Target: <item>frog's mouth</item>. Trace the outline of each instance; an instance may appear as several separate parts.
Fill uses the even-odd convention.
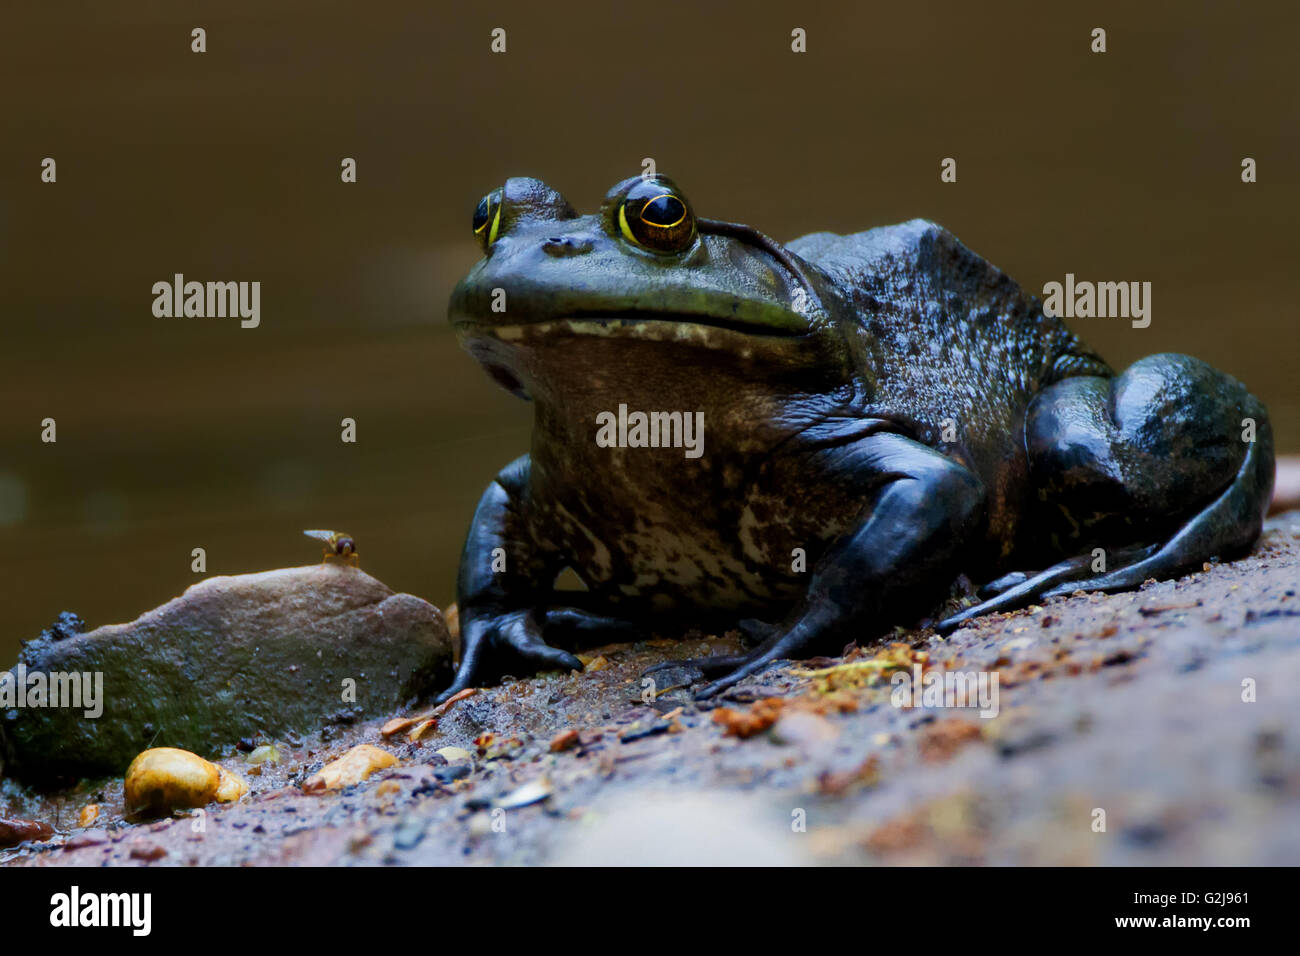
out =
[[[553,327],[560,323],[576,334],[632,334],[647,338],[690,338],[693,329],[719,329],[751,336],[782,337],[807,335],[811,327],[808,319],[793,312],[766,311],[761,319],[736,314],[722,315],[705,312],[695,313],[665,312],[637,309],[611,310],[590,309],[571,312],[549,324]]]
[[[584,367],[602,370],[619,369],[611,375],[614,380],[637,378],[654,367],[679,368],[702,362],[701,368],[732,369],[740,362],[757,361],[764,368],[784,367],[803,368],[815,363],[808,358],[808,349],[816,349],[820,340],[813,325],[797,313],[779,324],[745,317],[639,310],[582,310],[557,317],[506,325],[491,324],[467,320],[454,324],[462,345],[497,383],[520,398],[533,399],[535,390],[552,391],[545,383],[564,382]],[[722,354],[726,359],[703,358],[704,351]],[[574,350],[580,339],[586,346]]]
[[[733,299],[720,308],[691,308],[687,302],[625,307],[621,304],[595,305],[545,316],[504,323],[462,314],[452,318],[452,325],[461,338],[489,336],[507,340],[518,340],[557,333],[596,335],[624,334],[647,339],[682,339],[698,335],[701,330],[720,330],[744,335],[773,338],[805,336],[814,330],[815,319],[778,304],[756,300]]]

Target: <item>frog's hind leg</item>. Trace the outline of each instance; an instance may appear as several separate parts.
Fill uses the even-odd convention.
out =
[[[981,593],[994,592],[991,596],[979,603],[947,618],[936,625],[936,632],[946,635],[971,619],[991,613],[1017,609],[1035,600],[1059,593],[1071,593],[1076,590],[1105,590],[1086,581],[1096,559],[1090,553],[1063,561],[1035,574],[1015,572],[981,589]],[[1132,562],[1123,566],[1130,567],[1155,553],[1160,546],[1156,545],[1143,548],[1123,549],[1112,555],[1113,559]]]
[[[747,652],[742,654],[670,659],[651,666],[641,673],[644,677],[669,671],[694,673],[709,679],[721,676],[749,662],[751,654]],[[756,618],[747,618],[736,622],[735,629],[739,631],[747,646],[751,647],[763,644],[779,631],[778,626]]]
[[[1271,432],[1265,407],[1236,381],[1191,357],[1166,353],[1141,360],[1116,379],[1076,376],[1049,387],[1037,396],[1027,412],[1026,443],[1032,474],[1044,504],[1064,519],[1066,547],[1126,540],[1125,547],[1102,547],[1101,554],[1110,570],[1096,570],[1096,552],[1081,554],[1033,575],[1008,574],[990,586],[996,595],[939,623],[937,630],[945,634],[978,615],[1017,608],[1037,599],[1084,590],[1118,591],[1136,587],[1149,578],[1168,577],[1212,558],[1241,553],[1258,538],[1272,488],[1274,464]]]

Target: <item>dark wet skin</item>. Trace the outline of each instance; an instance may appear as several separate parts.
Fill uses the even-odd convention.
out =
[[[498,382],[536,407],[531,453],[507,466],[487,488],[473,517],[458,578],[463,660],[444,696],[503,675],[580,666],[574,648],[644,634],[740,626],[757,644],[747,656],[695,660],[708,698],[781,659],[797,659],[876,639],[895,623],[916,623],[944,602],[959,574],[985,583],[982,602],[936,625],[944,633],[978,615],[1077,590],[1121,590],[1243,552],[1257,539],[1273,482],[1273,443],[1266,409],[1240,383],[1196,359],[1173,353],[1150,356],[1117,375],[1020,286],[934,223],[918,220],[848,236],[818,232],[782,246],[750,227],[695,217],[686,198],[669,179],[636,177],[614,187],[597,213],[579,217],[560,194],[536,179],[514,178],[480,202],[473,226],[487,254],[452,293],[449,315],[463,345]],[[702,455],[690,458],[681,447],[601,447],[597,415],[627,411],[703,413]],[[587,590],[557,592],[556,576],[568,567]]]

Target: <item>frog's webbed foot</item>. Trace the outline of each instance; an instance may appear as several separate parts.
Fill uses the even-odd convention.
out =
[[[648,668],[642,673],[642,677],[653,677],[660,674],[681,673],[686,678],[673,686],[681,686],[688,682],[693,683],[701,678],[713,681],[694,693],[695,699],[707,699],[736,684],[747,677],[760,672],[783,658],[791,655],[778,652],[773,656],[762,647],[748,654],[716,656],[665,661]]]
[[[1271,490],[1274,471],[1272,436],[1266,408],[1236,381],[1197,360],[1181,355],[1156,355],[1140,361],[1115,380],[1086,376],[1065,379],[1041,392],[1030,406],[1026,423],[1026,443],[1031,468],[1046,499],[1066,514],[1096,516],[1083,524],[1085,531],[1115,520],[1150,529],[1148,540],[1124,549],[1100,551],[1108,570],[1094,569],[1095,552],[1070,559],[1022,580],[1009,574],[987,586],[996,595],[939,623],[937,630],[945,634],[978,615],[1021,607],[1036,599],[1069,594],[1077,590],[1114,591],[1135,588],[1148,579],[1173,576],[1210,559],[1243,551],[1258,538]],[[1170,531],[1166,516],[1182,516]]]
[[[550,645],[543,636],[542,614],[535,609],[527,612],[516,612],[506,615],[494,634],[494,646],[499,651],[505,650],[514,654],[520,662],[535,670],[555,669],[568,670],[581,670],[583,666],[580,660],[570,652]]]
[[[689,675],[691,682],[703,678],[717,678],[746,665],[753,656],[752,652],[730,655],[716,655],[663,661],[644,670],[641,676],[651,676],[667,672],[683,672]],[[741,634],[747,646],[762,645],[780,630],[778,625],[755,618],[746,618],[737,622],[735,627]]]
[[[1018,609],[1036,600],[1057,594],[1067,594],[1077,590],[1102,590],[1090,582],[1096,579],[1087,577],[1095,557],[1089,554],[1066,560],[1035,574],[1016,572],[1003,576],[980,589],[980,595],[992,594],[983,601],[951,616],[935,625],[936,633],[946,635],[970,620],[990,613]],[[1157,546],[1117,551],[1111,556],[1130,566],[1155,553]]]
[[[652,677],[659,674],[678,672],[684,672],[692,682],[701,678],[711,678],[724,674],[741,666],[748,660],[749,654],[721,655],[670,660],[663,661],[645,669],[642,673],[642,677]]]
[[[695,696],[696,700],[704,700],[716,696],[747,678],[766,670],[779,661],[804,656],[812,639],[813,635],[797,627],[789,631],[779,631],[749,654],[732,659],[733,666],[720,677],[696,691]]]
[[[580,659],[564,648],[592,642],[596,635],[625,638],[632,625],[579,607],[551,606],[550,599],[558,594],[545,586],[554,582],[562,556],[540,547],[528,534],[526,496],[531,464],[527,455],[504,468],[482,495],[465,545],[457,588],[461,625],[461,661],[451,684],[436,699],[439,704],[460,691],[507,673],[530,673],[540,670],[582,670]],[[500,555],[510,555],[505,568],[497,564]]]
[[[748,641],[757,645],[749,652],[744,654],[702,659],[710,666],[701,668],[702,677],[713,679],[711,683],[695,692],[696,699],[708,699],[728,689],[748,677],[762,672],[781,660],[802,656],[814,642],[812,634],[805,628],[786,631],[779,625],[753,618],[738,621],[737,628]]]
[[[543,610],[543,630],[548,643],[567,645],[589,645],[629,639],[642,631],[637,625],[625,619],[599,614],[580,607],[564,606],[553,606]]]
[[[543,670],[583,670],[582,662],[571,653],[548,643],[544,635],[545,612],[541,609],[509,611],[485,618],[480,617],[465,626],[465,654],[452,684],[435,699],[435,703],[441,703],[459,691],[474,685],[484,677],[484,656],[489,651],[500,672],[533,672]],[[571,617],[564,615],[565,623],[572,624]]]

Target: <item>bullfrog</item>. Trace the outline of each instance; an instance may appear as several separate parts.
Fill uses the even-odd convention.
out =
[[[531,449],[491,480],[472,518],[457,577],[463,657],[442,699],[495,676],[582,667],[573,650],[619,635],[739,628],[750,650],[689,661],[699,700],[712,697],[779,660],[804,658],[879,637],[893,624],[923,622],[953,599],[955,582],[982,584],[975,603],[935,624],[944,634],[983,614],[1078,590],[1118,591],[1247,551],[1259,536],[1273,481],[1274,453],[1267,410],[1241,383],[1192,356],[1152,355],[1117,373],[1020,285],[937,224],[921,219],[847,235],[819,231],[782,245],[751,226],[696,216],[686,194],[668,177],[643,174],[614,185],[596,213],[579,215],[560,193],[537,178],[511,178],[479,201],[471,225],[485,254],[450,295],[449,318],[463,348],[505,389],[534,405]],[[557,577],[570,570],[580,587],[558,590]]]

